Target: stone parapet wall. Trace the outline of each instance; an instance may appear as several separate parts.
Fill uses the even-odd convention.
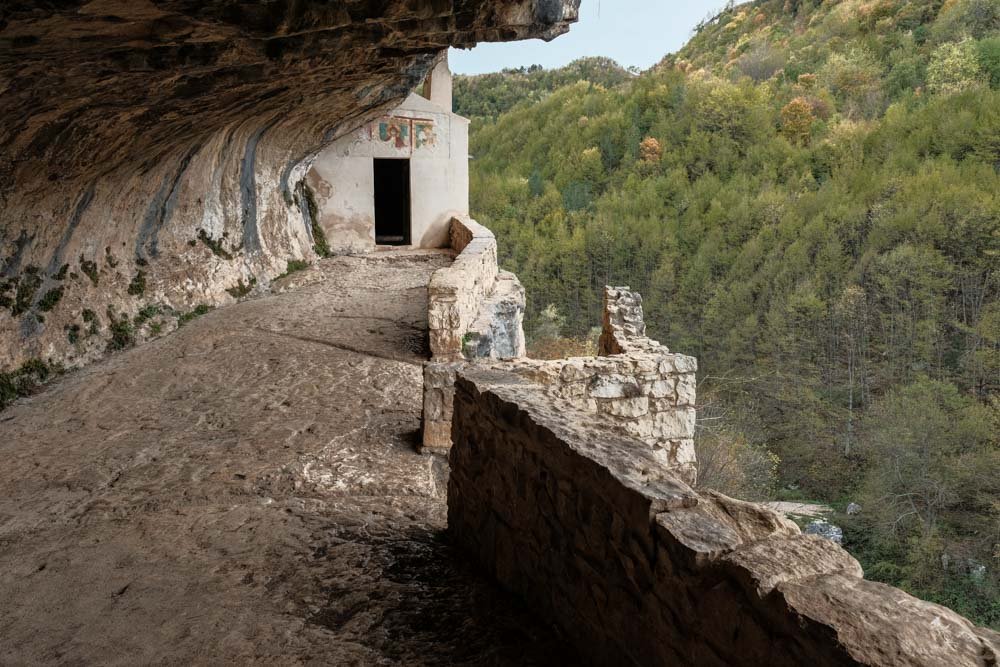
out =
[[[455,217],[451,222],[450,245],[458,253],[453,264],[434,273],[428,288],[428,318],[432,361],[425,366],[422,452],[443,453],[450,449],[451,407],[455,371],[464,361],[513,359],[525,356],[525,340],[522,326],[525,304],[525,291],[514,274],[498,269],[496,239],[488,229],[471,219]]]
[[[592,358],[574,358],[556,361],[517,360],[496,367],[537,383],[546,396],[567,410],[596,417],[610,430],[633,438],[632,443],[650,453],[658,466],[671,470],[687,483],[695,484],[697,474],[694,444],[696,411],[695,407],[697,362],[695,358],[670,352],[664,347],[647,351]]]
[[[645,336],[641,295],[627,287],[606,287],[604,313],[599,357],[546,361],[521,359],[495,367],[521,376],[539,385],[548,397],[554,399],[566,409],[598,417],[605,426],[620,434],[630,436],[635,444],[644,446],[659,466],[672,471],[687,483],[695,485],[697,472],[694,442],[696,413],[697,361],[694,357],[673,353],[665,346]]]
[[[657,341],[647,337],[642,306],[642,296],[637,292],[632,291],[629,287],[610,287],[605,287],[602,332],[599,342],[599,355],[605,356],[640,353],[658,353],[667,351],[666,347]]]
[[[498,272],[496,239],[488,229],[468,218],[462,219],[456,217],[452,220],[450,234],[452,246],[458,253],[453,264],[434,273],[428,288],[428,307],[431,351],[436,361],[454,361],[462,358],[464,337],[468,334],[479,315],[481,306],[493,293],[496,287]]]
[[[447,454],[452,444],[451,437],[454,390],[454,384],[457,370],[462,366],[463,362],[431,362],[424,365],[423,388],[422,438],[419,452],[427,454]]]
[[[605,310],[600,357],[542,361],[524,358],[523,350],[507,349],[508,354],[495,355],[512,361],[492,366],[521,376],[543,387],[546,395],[560,402],[565,409],[598,417],[608,427],[633,438],[633,442],[649,451],[658,465],[673,471],[688,483],[695,484],[697,472],[694,445],[697,360],[692,357],[671,353],[667,347],[645,336],[641,296],[627,287],[608,287],[605,291]],[[447,363],[430,364],[425,371],[424,451],[445,452],[450,447],[451,387],[457,366]],[[520,329],[520,320],[498,315],[499,308],[486,306],[482,310],[491,326]],[[484,341],[477,332],[467,338],[465,359],[490,358],[490,354],[478,354],[468,348]],[[497,348],[497,341],[510,340],[506,335],[493,335],[484,349]],[[523,290],[514,278],[519,303],[523,303]],[[476,331],[489,331],[489,327],[479,326]],[[467,228],[456,226],[463,235]],[[498,284],[504,284],[502,271]]]
[[[521,596],[546,619],[556,624],[593,665],[805,665],[876,665],[977,666],[996,665],[1000,651],[1000,634],[975,626],[949,609],[916,599],[892,587],[863,580],[860,565],[840,547],[819,537],[802,535],[796,525],[764,507],[712,493],[698,493],[658,461],[653,452],[594,412],[569,409],[550,383],[536,381],[523,367],[516,372],[465,365],[456,372],[448,502],[450,536],[504,586]]]

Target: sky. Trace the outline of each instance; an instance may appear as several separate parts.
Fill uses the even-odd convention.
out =
[[[608,56],[626,67],[634,66],[645,69],[655,64],[669,53],[675,52],[691,37],[693,29],[699,21],[723,7],[726,0],[583,0],[579,22],[571,26],[570,32],[547,43],[541,40],[496,44],[482,44],[470,50],[450,50],[450,67],[455,73],[470,74],[493,72],[506,68],[540,64],[547,68],[560,67],[578,58],[586,56]]]

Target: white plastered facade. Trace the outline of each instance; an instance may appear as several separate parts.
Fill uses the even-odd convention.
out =
[[[389,115],[360,128],[329,146],[315,160],[306,181],[313,192],[318,210],[318,221],[332,251],[339,254],[371,252],[376,249],[374,160],[381,158],[410,159],[410,232],[411,248],[448,247],[450,222],[453,216],[467,216],[469,212],[468,120],[451,112],[451,81],[446,62],[441,62],[432,75],[433,87],[429,87],[433,102],[414,92]]]

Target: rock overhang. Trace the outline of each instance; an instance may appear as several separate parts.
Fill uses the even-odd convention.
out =
[[[57,3],[27,0],[0,8],[0,80],[2,84],[0,152],[8,162],[2,185],[9,187],[21,164],[40,158],[60,158],[44,176],[57,182],[98,164],[105,168],[141,155],[139,167],[153,163],[171,140],[201,136],[236,120],[278,109],[303,117],[316,111],[320,99],[327,110],[323,119],[327,127],[348,131],[352,116],[392,103],[411,90],[440,51],[450,46],[468,47],[480,42],[557,37],[576,19],[579,0],[462,1],[402,0],[383,2],[256,1],[100,0]],[[132,140],[123,145],[122,133]]]
[[[478,42],[557,37],[577,18],[580,0],[283,0],[279,1],[185,0],[22,0],[0,5],[0,304],[12,297],[24,275],[42,283],[18,311],[0,306],[0,371],[36,357],[77,364],[99,355],[112,321],[153,304],[179,311],[231,301],[226,292],[245,284],[262,284],[285,271],[288,261],[317,257],[306,208],[296,187],[318,150],[393,107],[417,86],[447,47],[470,47]],[[87,312],[98,313],[100,334],[93,340],[67,342],[67,334]],[[52,311],[38,308],[43,295],[61,287],[61,301]],[[127,292],[141,271],[145,294]]]

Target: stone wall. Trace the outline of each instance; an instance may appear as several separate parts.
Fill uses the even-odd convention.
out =
[[[463,343],[479,313],[481,304],[493,294],[498,276],[497,251],[496,239],[488,229],[470,219],[453,218],[450,231],[451,246],[458,253],[453,264],[434,273],[428,286],[430,343],[432,355],[436,361],[453,361],[463,358]]]
[[[429,334],[433,360],[425,366],[422,452],[444,453],[450,448],[451,410],[455,372],[465,361],[513,359],[525,356],[525,343],[522,325],[525,303],[524,289],[514,274],[498,269],[496,239],[488,229],[471,219],[455,217],[450,226],[450,244],[457,254],[453,264],[434,273],[428,288]]]
[[[650,452],[658,464],[674,472],[689,484],[695,484],[697,474],[694,445],[697,359],[686,355],[671,353],[667,347],[645,336],[641,296],[627,287],[606,287],[605,291],[604,314],[599,357],[548,361],[521,359],[503,366],[504,370],[517,374],[539,384],[545,393],[567,409],[597,416],[605,426],[622,435],[628,435]]]
[[[766,508],[713,493],[696,493],[643,443],[624,434],[598,412],[573,409],[544,382],[538,383],[525,372],[469,365],[457,370],[449,479],[449,528],[452,538],[504,586],[521,596],[543,617],[556,624],[594,665],[813,665],[876,665],[977,666],[996,665],[1000,651],[1000,634],[974,626],[947,608],[918,600],[892,587],[864,580],[858,562],[832,542],[801,534],[796,525]]]
[[[673,471],[688,483],[694,484],[697,476],[694,447],[696,380],[697,361],[692,357],[671,353],[667,347],[645,336],[641,296],[625,287],[608,287],[605,291],[604,322],[600,357],[545,361],[528,359],[521,355],[509,355],[509,362],[501,365],[505,371],[516,374],[538,385],[547,396],[570,410],[597,417],[608,429],[634,438],[634,443],[649,452],[658,465]],[[425,418],[424,447],[436,451],[446,451],[451,445],[450,426],[454,377],[461,364],[428,364],[425,370]]]

